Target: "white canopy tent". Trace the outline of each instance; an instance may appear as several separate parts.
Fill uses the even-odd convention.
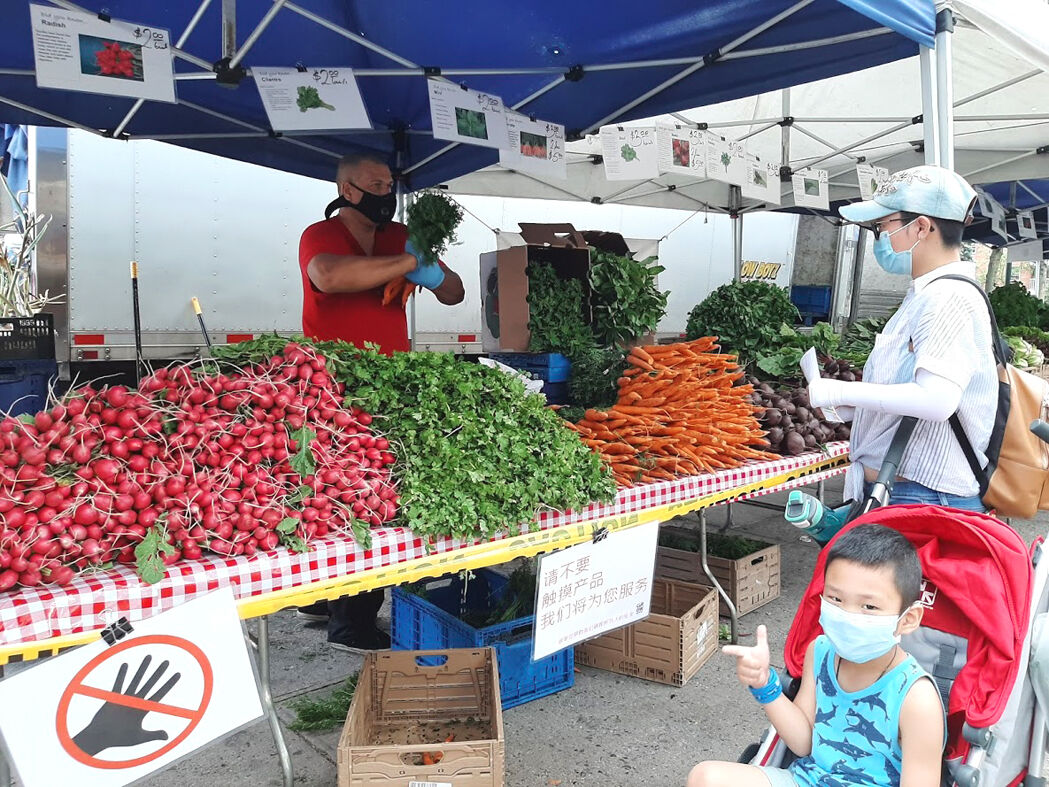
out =
[[[859,198],[855,164],[864,161],[895,171],[926,162],[952,166],[973,183],[1019,181],[1049,177],[1049,72],[1049,5],[1043,0],[1011,0],[992,4],[989,0],[956,0],[940,13],[936,50],[923,50],[920,56],[805,85],[623,125],[650,125],[659,122],[706,128],[730,139],[745,140],[748,152],[788,166],[794,171],[809,166],[830,170],[830,202]],[[670,174],[643,181],[606,180],[597,135],[569,145],[568,179],[541,178],[495,165],[447,183],[453,193],[612,203],[728,213],[736,217],[752,211],[794,207],[789,182],[783,183],[781,206],[742,198],[739,188],[722,182]],[[741,247],[741,223],[736,222],[737,265]]]

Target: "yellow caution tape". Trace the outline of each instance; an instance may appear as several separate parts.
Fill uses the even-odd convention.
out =
[[[692,499],[630,513],[565,525],[468,546],[309,584],[251,596],[237,601],[239,617],[247,619],[268,615],[289,607],[305,606],[318,601],[352,595],[376,589],[503,563],[519,557],[529,557],[591,540],[595,529],[602,528],[615,532],[655,521],[663,521],[692,512],[770,491],[796,480],[846,466],[849,461],[847,453],[745,485]],[[55,653],[59,650],[93,641],[100,636],[100,630],[0,647],[0,666],[15,657],[30,660]]]

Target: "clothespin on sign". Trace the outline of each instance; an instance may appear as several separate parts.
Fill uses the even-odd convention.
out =
[[[108,645],[112,646],[118,641],[133,631],[132,624],[128,621],[126,617],[121,617],[119,620],[103,629],[101,633],[102,638]]]
[[[603,526],[594,526],[592,530],[592,543],[598,543],[603,540],[608,536],[609,532],[607,528]]]

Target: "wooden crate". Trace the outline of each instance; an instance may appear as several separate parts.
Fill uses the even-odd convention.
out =
[[[739,615],[745,614],[779,597],[780,591],[780,548],[778,544],[770,544],[765,548],[739,559],[734,560],[708,555],[708,565],[718,582],[729,596]],[[698,552],[658,546],[654,576],[709,586],[709,581],[703,570]],[[698,532],[684,528],[664,525],[661,531],[698,541]],[[719,614],[728,616],[728,607],[721,601]]]
[[[437,651],[392,651],[365,654],[356,689],[337,749],[338,787],[407,787],[413,783],[453,784],[457,787],[501,787],[504,783],[505,743],[495,650],[489,647],[476,649],[453,649]],[[440,751],[439,763],[423,764],[423,753],[432,755]],[[444,743],[449,733],[455,733],[454,741]]]
[[[658,578],[653,581],[651,613],[646,619],[605,634],[576,646],[575,663],[676,686],[683,686],[718,649],[717,594],[709,587]]]

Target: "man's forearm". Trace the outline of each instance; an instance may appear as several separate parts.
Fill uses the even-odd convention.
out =
[[[321,254],[314,257],[308,265],[307,272],[314,285],[321,291],[327,293],[349,293],[366,291],[384,285],[390,281],[415,269],[416,259],[408,254],[371,257],[363,256],[349,256],[329,254]]]
[[[462,302],[465,296],[464,286],[459,275],[442,265],[445,271],[445,277],[443,281],[433,292],[438,301],[446,305],[455,305]]]

